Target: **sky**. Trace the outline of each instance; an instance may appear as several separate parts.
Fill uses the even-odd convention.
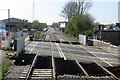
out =
[[[62,8],[64,7],[65,3],[66,3],[71,0],[34,0],[35,5],[34,12],[34,20],[39,20],[39,22],[48,23],[46,24],[50,25],[54,22],[65,21],[65,19],[64,18],[60,16]],[[33,20],[33,0],[0,0],[0,20],[8,18],[8,14],[7,9],[10,9],[10,17],[12,17],[16,18],[29,20],[31,23]],[[96,22],[100,22],[102,24],[109,24],[118,22],[118,1],[120,0],[89,0],[93,2],[93,5],[89,11],[89,12],[94,18]]]

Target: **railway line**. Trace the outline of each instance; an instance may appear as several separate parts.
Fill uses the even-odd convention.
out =
[[[98,58],[90,53],[81,48],[80,49],[67,40],[65,38],[58,34],[46,34],[50,36],[48,36],[46,42],[45,39],[46,35],[42,41],[43,42],[35,41],[30,42],[26,47],[26,51],[27,50],[25,54],[19,54],[19,55],[15,60],[13,68],[12,66],[9,72],[3,79],[4,80],[8,79],[27,80],[67,80],[107,80],[119,80],[120,78],[120,67],[119,65],[115,66],[111,66]],[[56,40],[54,40],[52,39],[52,37],[53,35]],[[84,62],[81,58],[82,55],[84,60]],[[89,59],[88,60],[84,59],[85,58]],[[78,53],[81,53],[79,56]],[[72,49],[74,46],[74,50]],[[102,63],[99,62],[101,61]],[[68,44],[65,44],[66,43]]]
[[[94,61],[91,63],[85,63],[79,62],[73,57],[71,51],[70,53],[68,49],[69,56],[70,54],[71,56],[72,57],[74,61],[77,61],[75,62],[80,64],[77,64],[81,67],[79,68],[82,68],[88,79],[98,79],[96,78],[101,79],[107,79],[105,80],[109,79],[107,80],[113,79],[114,80],[119,79],[117,77],[119,76],[120,78],[119,73],[120,72],[117,72],[120,68],[119,66],[113,67],[105,67],[107,68],[102,67],[99,63],[92,59],[90,58],[92,57],[89,57],[91,61],[92,60]],[[61,36],[64,40],[68,42],[71,46],[74,46],[72,43],[65,39]],[[114,72],[114,74],[112,73],[111,72],[112,71],[113,72]],[[63,44],[61,40],[60,42]],[[110,70],[111,70],[110,72],[109,69]],[[112,68],[114,69],[111,69]],[[92,69],[94,70],[91,70]]]

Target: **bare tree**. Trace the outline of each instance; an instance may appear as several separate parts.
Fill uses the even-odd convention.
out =
[[[62,12],[62,16],[66,18],[67,19],[69,19],[74,16],[77,12],[77,6],[76,2],[68,2],[63,8]]]
[[[85,0],[78,0],[77,4],[78,2],[78,13],[82,15],[86,14],[91,7],[92,6],[92,2],[88,2]]]
[[[92,4],[92,2],[89,2],[85,0],[73,0],[75,1],[71,1],[66,4],[63,8],[62,12],[60,13],[62,13],[61,16],[64,17],[69,20],[74,16],[77,14],[78,14],[82,15],[87,14],[88,10],[91,8]]]

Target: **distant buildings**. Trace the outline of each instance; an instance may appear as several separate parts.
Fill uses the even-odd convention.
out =
[[[8,31],[8,30],[11,31],[16,31],[17,29],[22,30],[24,25],[24,21],[20,19],[16,18],[11,18],[9,19],[5,19],[0,21],[0,28],[2,28]]]
[[[64,32],[65,26],[66,28],[66,23],[68,22],[64,21],[63,22],[59,22],[60,26],[60,29],[61,33]]]

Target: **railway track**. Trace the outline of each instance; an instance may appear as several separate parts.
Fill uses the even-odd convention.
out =
[[[62,41],[57,41],[59,42],[66,48],[68,53],[71,57],[71,59],[70,60],[62,56],[63,57],[54,57],[53,54],[53,50],[52,46],[53,44],[51,40],[51,35],[53,34],[50,34],[50,44],[51,56],[41,56],[40,54],[38,55],[37,53],[39,53],[40,50],[38,47],[38,51],[36,54],[31,54],[34,53],[34,51],[33,51],[35,46],[33,46],[33,49],[29,52],[30,54],[20,54],[18,58],[16,60],[14,64],[16,64],[15,65],[11,71],[7,74],[3,80],[9,79],[26,80],[72,80],[70,79],[75,80],[119,80],[120,76],[120,68],[119,66],[113,67],[109,67],[101,66],[100,64],[93,60],[92,63],[86,63],[80,62],[76,59],[75,58],[66,46],[63,45]],[[72,46],[75,46],[67,40],[60,36],[62,38],[68,43]],[[92,60],[89,56],[88,58],[91,60]],[[37,46],[37,43],[36,44]]]
[[[51,57],[47,56],[44,56],[46,57],[36,55],[36,56],[31,67],[31,69],[28,74],[26,78],[26,80],[34,80],[47,79],[52,79],[53,78],[52,75],[52,70]]]
[[[42,79],[53,80],[54,79],[54,75],[52,74],[54,74],[53,65],[53,59],[52,54],[51,52],[51,56],[41,56],[36,54],[36,56],[33,61],[33,63],[29,72],[26,78],[26,80],[38,80]],[[51,37],[50,39],[50,44],[51,42]],[[38,51],[40,51],[39,49]],[[52,45],[51,46],[52,48]],[[51,50],[52,52],[52,49]]]
[[[72,59],[73,58],[73,59],[79,66],[82,70],[86,76],[88,80],[96,80],[100,79],[109,80],[118,80],[120,77],[120,72],[117,72],[120,70],[120,66],[114,67],[104,67],[100,65],[100,64],[93,60],[93,63],[82,63],[77,61],[72,55],[72,54],[68,49],[69,56],[70,54]],[[75,46],[73,44],[61,36],[59,34],[59,36],[69,43],[71,46]],[[63,44],[61,40],[60,42],[62,44]],[[89,56],[90,60],[92,60],[91,57],[90,58]],[[94,70],[91,70],[92,69]]]

